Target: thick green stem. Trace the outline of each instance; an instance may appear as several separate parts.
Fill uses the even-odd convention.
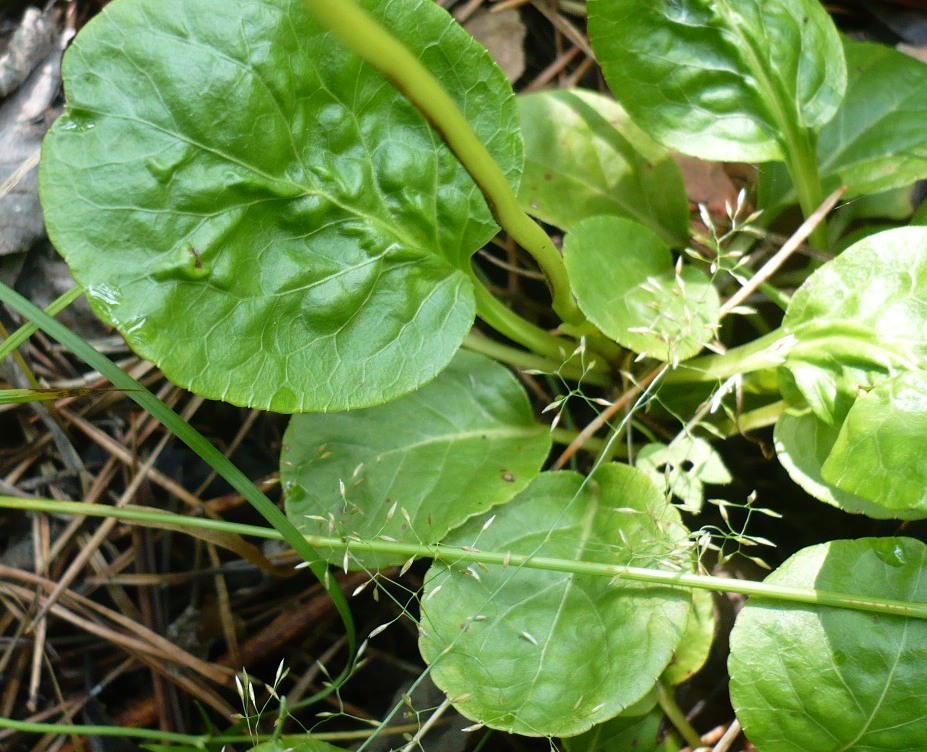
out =
[[[740,49],[760,89],[765,95],[774,123],[779,129],[779,140],[787,168],[794,182],[803,214],[807,218],[820,206],[824,199],[817,163],[816,138],[812,131],[802,126],[800,122],[802,116],[795,101],[784,91],[782,82],[774,77],[770,62],[753,46],[751,33],[740,28],[737,14],[731,11],[729,1],[718,3],[718,10],[725,15],[727,24],[738,36]],[[823,220],[811,234],[810,240],[813,245],[820,248],[826,247],[827,233]]]
[[[509,552],[486,552],[440,545],[427,546],[375,540],[350,540],[318,536],[306,536],[309,542],[318,548],[329,547],[366,553],[379,553],[406,556],[422,556],[449,563],[465,561],[600,576],[611,576],[617,583],[623,580],[690,589],[702,589],[716,592],[737,593],[764,600],[832,607],[874,613],[887,614],[927,620],[927,603],[905,601],[866,596],[852,593],[810,589],[714,576],[546,557],[513,554]]]
[[[662,681],[658,681],[656,687],[659,704],[667,717],[689,746],[695,749],[703,746],[701,737],[688,721],[684,713],[676,701],[672,689],[666,686]]]
[[[207,744],[215,740],[207,735],[192,735],[149,729],[142,729],[118,726],[58,724],[29,722],[3,718],[0,722],[0,728],[9,729],[23,733],[65,735],[75,734],[100,737],[109,737],[132,738],[186,745],[199,749],[207,749]],[[242,742],[249,742],[251,737],[235,737]]]
[[[305,543],[320,548],[418,558],[429,558],[447,563],[471,562],[613,578],[617,582],[624,580],[688,589],[699,589],[727,593],[736,593],[770,601],[831,607],[927,620],[927,603],[896,600],[843,592],[819,590],[682,572],[500,552],[482,551],[439,544],[426,545],[391,541],[315,536],[306,536]],[[284,535],[278,530],[196,517],[189,517],[153,510],[116,508],[111,506],[40,499],[26,499],[0,496],[0,507],[54,513],[69,513],[144,521],[146,517],[163,523],[166,517],[173,517],[177,526],[199,527],[271,539],[284,539]]]
[[[737,374],[744,374],[778,366],[787,352],[788,345],[786,333],[779,328],[740,347],[729,350],[723,354],[703,356],[681,363],[679,367],[669,372],[664,379],[664,384],[695,383],[722,381]]]
[[[238,734],[196,735],[124,726],[88,725],[21,721],[0,717],[0,729],[7,729],[23,733],[48,734],[59,736],[73,735],[103,737],[116,737],[165,742],[204,750],[228,744],[252,747],[254,743],[278,738],[284,745],[288,743],[295,747],[306,743],[307,736],[259,734],[250,735]],[[312,731],[311,740],[332,742],[364,740],[370,738],[375,732],[371,729],[335,732]],[[421,727],[417,722],[385,728],[386,733],[394,735],[413,733]]]
[[[775,424],[784,412],[786,407],[784,401],[780,400],[762,407],[742,413],[737,416],[737,420],[725,419],[718,421],[713,427],[727,437],[739,434],[746,434]]]
[[[571,360],[564,362],[562,358],[554,359],[534,354],[521,349],[515,348],[471,332],[464,338],[463,347],[471,351],[480,353],[496,360],[519,368],[557,376],[573,381],[604,387],[610,385],[609,370],[604,362],[596,361],[588,363]]]
[[[794,128],[794,133],[786,133],[786,166],[794,182],[803,216],[807,218],[811,216],[824,200],[824,196],[818,169],[816,149],[816,139],[813,133],[805,129]],[[812,246],[823,249],[827,247],[827,229],[826,220],[822,220],[808,237]]]
[[[538,354],[562,363],[567,359],[576,346],[575,342],[556,337],[524,319],[506,306],[488,291],[484,285],[474,275],[473,286],[477,307],[477,315],[500,334]]]
[[[439,133],[479,187],[499,224],[520,245],[533,256],[548,279],[553,295],[553,308],[565,322],[580,323],[585,319],[573,299],[565,266],[559,253],[548,236],[521,208],[508,179],[473,130],[466,118],[442,86],[414,54],[352,0],[305,0],[310,12],[356,54],[377,69],[419,110]]]

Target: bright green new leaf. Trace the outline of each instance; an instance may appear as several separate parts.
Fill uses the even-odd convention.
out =
[[[841,427],[831,452],[822,467],[823,477],[838,487],[868,499],[889,510],[902,510],[912,507],[922,510],[922,516],[927,516],[927,454],[924,450],[927,439],[927,371],[911,371],[883,381],[871,390],[860,395]]]
[[[779,161],[808,141],[807,131],[816,131],[833,116],[846,87],[846,70],[839,36],[829,15],[817,0],[596,0],[588,0],[590,38],[612,91],[637,124],[660,142],[680,152],[716,161]]]
[[[845,213],[855,222],[867,222],[866,227],[859,227],[841,236],[836,249],[841,250],[854,242],[847,242],[847,237],[852,235],[854,231],[864,231],[867,235],[897,226],[897,224],[879,229],[879,225],[871,221],[875,220],[884,225],[886,220],[902,223],[908,222],[914,225],[913,216],[915,206],[919,200],[919,191],[914,183],[908,183],[901,187],[887,190],[879,193],[863,195],[841,205],[838,211],[842,218]]]
[[[920,481],[926,476],[919,459],[927,436],[927,422],[923,414],[924,379],[921,374],[927,366],[927,227],[907,227],[872,235],[855,244],[810,276],[792,298],[782,328],[794,341],[778,374],[784,400],[800,409],[809,406],[815,418],[833,429],[827,432],[820,426],[802,437],[796,428],[813,425],[808,417],[790,418],[789,429],[777,432],[777,439],[787,454],[786,467],[798,467],[798,481],[817,497],[858,512],[873,513],[853,497],[860,497],[888,511],[874,516],[927,516],[927,501]],[[852,495],[847,498],[821,486],[825,484]],[[805,453],[813,446],[813,459]]]
[[[370,408],[332,414],[306,414],[294,416],[285,434],[281,462],[281,479],[286,495],[286,511],[293,523],[306,534],[388,538],[411,543],[434,543],[472,516],[511,499],[538,474],[552,444],[547,428],[535,421],[528,398],[510,371],[483,356],[461,351],[435,381],[395,401]],[[402,563],[405,559],[367,553],[354,562],[372,568]],[[342,552],[320,549],[332,563],[342,564]]]
[[[731,635],[730,686],[732,704],[748,738],[763,752],[906,752],[927,748],[927,720],[921,699],[927,695],[927,623],[920,620],[841,609],[750,601],[740,614]],[[927,562],[927,546],[908,537],[833,541],[801,550],[767,578],[767,584],[854,593],[920,603],[927,602],[927,580],[922,576]]]
[[[575,89],[543,91],[518,97],[525,148],[525,170],[518,195],[525,212],[568,231],[584,218],[596,215],[615,215],[637,220],[675,246],[684,244],[688,236],[689,213],[685,187],[678,167],[667,151],[631,122],[624,110],[614,100],[590,91]]]
[[[775,424],[774,441],[778,459],[794,481],[813,497],[851,513],[863,514],[873,518],[919,519],[926,516],[924,510],[910,507],[906,509],[889,509],[828,483],[824,478],[822,468],[833,448],[840,430],[825,423],[809,412],[802,414],[783,414]]]
[[[41,194],[50,237],[67,260],[97,313],[119,328],[136,351],[157,363],[173,381],[206,396],[283,412],[336,410],[382,403],[425,384],[447,365],[472,323],[475,310],[469,256],[497,230],[480,192],[438,135],[397,91],[317,25],[301,2],[285,0],[116,0],[82,30],[63,60],[69,111],[52,128],[42,147]],[[440,78],[514,184],[518,182],[522,157],[515,102],[508,82],[483,49],[430,0],[366,0],[363,4]]]
[[[844,43],[848,74],[846,95],[834,117],[820,132],[817,150],[820,174],[826,194],[844,184],[848,187],[847,195],[872,194],[908,185],[927,175],[927,65],[886,45],[858,42],[846,39]],[[768,208],[797,202],[791,181],[783,168],[770,164],[761,171],[761,204]]]
[[[838,426],[845,418],[862,389],[870,387],[900,369],[919,367],[919,362],[908,352],[912,343],[902,343],[883,336],[877,326],[861,317],[861,323],[851,320],[833,320],[823,313],[818,318],[805,316],[801,323],[790,323],[787,312],[785,329],[797,339],[789,349],[785,364],[778,371],[778,385],[784,399],[789,405],[809,406],[816,416],[831,425]],[[795,297],[807,298],[802,287]],[[829,297],[829,291],[825,291],[823,297]]]
[[[563,246],[564,260],[572,281],[577,302],[584,314],[606,335],[623,346],[643,355],[674,363],[692,357],[714,338],[720,307],[718,294],[708,279],[700,270],[686,266],[677,271],[667,243],[651,231],[634,221],[612,216],[598,216],[580,221],[565,238]]]
[[[420,650],[432,666],[432,677],[463,715],[498,729],[533,736],[574,736],[634,705],[648,693],[673,656],[684,631],[691,602],[689,594],[673,588],[609,581],[601,577],[508,566],[483,567],[464,564],[437,563],[429,570],[422,602]],[[474,518],[450,535],[448,544],[546,557],[656,567],[688,567],[686,534],[677,512],[644,474],[626,465],[604,465],[588,480],[573,472],[542,473],[525,491],[495,512],[495,519]]]
[[[650,476],[658,486],[677,497],[687,511],[694,513],[700,512],[704,499],[704,483],[724,485],[730,483],[732,479],[719,453],[704,439],[682,433],[669,444],[653,443],[645,445],[638,451],[635,466]]]
[[[797,340],[788,353],[784,367],[786,374],[784,396],[795,404],[800,398],[788,391],[793,383],[800,395],[822,420],[839,426],[861,389],[873,386],[889,375],[927,366],[927,341],[923,335],[927,324],[927,227],[908,227],[871,235],[852,246],[810,276],[792,298],[782,328]]]

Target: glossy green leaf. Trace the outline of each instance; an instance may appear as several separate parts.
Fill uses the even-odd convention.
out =
[[[821,468],[824,478],[841,488],[871,500],[889,510],[902,510],[913,507],[922,511],[923,516],[927,516],[927,453],[924,449],[927,438],[927,373],[912,371],[884,380],[859,397],[842,425],[831,452]]]
[[[573,736],[609,719],[645,697],[668,664],[683,634],[691,601],[690,594],[666,587],[610,582],[606,578],[535,569],[441,564],[430,568],[422,601],[420,650],[432,667],[432,677],[463,715],[495,728],[533,736]],[[678,514],[643,473],[623,464],[603,465],[589,481],[572,472],[544,473],[507,505],[499,507],[492,522],[476,517],[451,534],[447,543],[522,554],[645,566],[686,566],[685,532]]]
[[[870,387],[889,375],[927,366],[927,342],[923,335],[927,322],[927,228],[911,227],[874,234],[855,244],[810,276],[792,298],[783,323],[783,330],[798,340],[786,357],[783,394],[794,403],[800,399],[789,392],[792,384],[821,420],[839,426],[860,390]]]
[[[685,187],[678,167],[666,150],[630,121],[623,109],[613,100],[594,92],[579,89],[565,90],[560,89],[529,94],[518,97],[525,148],[525,167],[519,197],[525,211],[550,224],[569,230],[584,218],[597,215],[614,215],[636,220],[658,234],[672,245],[684,245],[688,236],[689,213]]]
[[[116,0],[82,30],[64,58],[68,110],[45,139],[41,172],[42,199],[50,237],[67,260],[97,313],[120,329],[135,350],[157,363],[172,380],[208,397],[285,412],[334,410],[379,404],[425,384],[447,365],[472,323],[475,311],[469,258],[497,229],[475,184],[419,113],[373,69],[320,29],[302,3],[284,0]],[[365,0],[364,5],[417,53],[446,86],[514,184],[518,179],[522,157],[515,102],[508,81],[482,49],[431,0]]]
[[[832,117],[846,87],[846,72],[840,39],[830,17],[817,0],[603,0],[589,0],[589,35],[612,92],[638,125],[664,145],[690,155],[721,161],[780,161],[795,142],[806,139],[803,130],[816,131]]]
[[[732,479],[719,453],[705,440],[691,435],[681,434],[669,444],[653,443],[645,445],[638,451],[635,466],[649,475],[659,487],[663,488],[681,501],[685,510],[694,513],[700,511],[704,501],[704,483],[724,485],[730,483]]]
[[[617,217],[602,216],[584,219],[564,238],[563,253],[578,304],[583,312],[604,334],[623,346],[641,354],[669,362],[684,360],[696,354],[713,339],[718,320],[720,303],[716,290],[700,270],[685,265],[678,273],[667,243],[645,227],[633,221]]]
[[[854,200],[842,204],[837,211],[841,213],[846,212],[853,221],[857,221],[892,220],[898,223],[904,223],[912,218],[916,204],[920,200],[917,189],[915,184],[908,183],[901,187],[887,190],[882,192],[857,196]],[[840,242],[846,248],[853,243],[846,243],[846,234],[840,237]],[[879,227],[874,224],[869,224],[864,228],[858,228],[867,230],[871,227]],[[891,229],[889,226],[881,229]],[[873,230],[870,234],[880,230]],[[838,251],[843,249],[838,246]]]
[[[799,324],[786,323],[786,329],[797,339],[789,350],[785,365],[779,369],[778,378],[779,388],[785,401],[792,405],[808,405],[817,417],[832,425],[839,426],[855,402],[861,389],[870,387],[900,369],[917,367],[919,362],[908,353],[908,344],[884,337],[873,321],[832,320],[826,313],[817,318],[807,318]],[[800,289],[796,296],[805,297]]]
[[[908,185],[927,175],[927,65],[888,46],[844,39],[848,76],[846,95],[834,117],[820,132],[817,149],[820,175],[826,194],[844,184],[848,187],[847,196],[876,193]],[[788,176],[782,166],[770,165],[761,170],[761,204],[767,208],[795,203],[797,199]]]
[[[873,516],[927,516],[927,498],[919,484],[924,472],[918,461],[927,433],[927,423],[923,415],[923,373],[927,366],[927,228],[910,226],[873,235],[855,244],[811,275],[791,299],[783,324],[784,331],[795,339],[779,372],[780,389],[787,402],[799,409],[808,406],[816,419],[834,429],[826,432],[820,425],[803,437],[798,432],[799,421],[790,417],[788,429],[776,433],[786,453],[785,467],[799,467],[799,481],[814,495],[854,511],[870,512],[853,497],[860,497],[888,511]],[[821,487],[821,483],[852,495],[847,497]],[[804,416],[802,426],[815,426]],[[813,459],[805,453],[813,446]],[[862,455],[870,452],[863,465]]]
[[[927,748],[927,720],[921,699],[927,694],[927,623],[919,620],[840,609],[750,601],[740,614],[731,635],[731,701],[748,737],[762,752],[905,752]],[[766,579],[778,585],[853,593],[916,602],[927,602],[927,580],[923,576],[927,555],[924,543],[907,538],[868,539],[835,541],[801,550]]]
[[[306,414],[294,416],[285,434],[281,462],[281,479],[286,495],[286,512],[295,525],[306,534],[388,538],[411,543],[435,543],[468,518],[511,499],[537,475],[551,448],[549,429],[535,421],[527,395],[509,370],[482,356],[461,351],[435,381],[395,401],[375,407],[334,414]],[[368,554],[352,562],[372,568],[402,563],[405,559]],[[319,549],[333,563],[342,564],[342,552]]]
[[[840,430],[825,423],[809,412],[801,414],[783,414],[775,424],[774,441],[778,459],[794,481],[813,497],[851,513],[864,514],[873,518],[919,519],[925,516],[925,511],[915,508],[889,509],[828,483],[823,476],[822,468],[833,448]]]

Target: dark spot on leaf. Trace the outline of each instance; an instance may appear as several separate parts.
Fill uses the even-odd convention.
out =
[[[552,173],[548,172],[546,172],[543,177],[545,181],[552,181],[554,177]]]

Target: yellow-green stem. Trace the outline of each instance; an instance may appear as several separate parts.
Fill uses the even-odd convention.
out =
[[[305,536],[305,544],[320,549],[330,548],[349,552],[386,554],[405,557],[428,558],[447,563],[471,562],[613,578],[618,586],[624,580],[685,589],[701,589],[718,592],[741,594],[768,601],[829,607],[927,620],[927,603],[890,599],[844,592],[830,591],[676,571],[608,564],[597,562],[518,554],[505,551],[487,551],[436,544],[407,543],[374,539],[367,540],[318,536]],[[285,535],[275,529],[196,517],[188,517],[158,510],[133,509],[129,510],[105,505],[0,496],[0,507],[42,512],[75,514],[131,520],[143,523],[149,517],[159,521],[176,520],[173,524],[217,530],[281,541]]]
[[[448,93],[416,56],[353,0],[304,0],[311,13],[357,55],[372,65],[416,107],[439,133],[479,187],[498,222],[513,239],[533,256],[548,279],[553,294],[553,308],[563,321],[580,324],[584,319],[572,296],[565,266],[559,252],[545,232],[522,210],[507,178]]]
[[[685,714],[676,702],[672,689],[666,686],[662,681],[658,681],[656,686],[659,704],[673,726],[677,729],[688,745],[694,749],[701,747],[702,743],[701,737],[688,721]]]

